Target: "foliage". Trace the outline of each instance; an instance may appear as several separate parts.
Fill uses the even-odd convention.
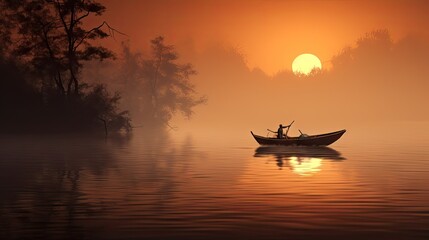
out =
[[[372,64],[376,66],[385,61],[391,58],[390,53],[392,52],[393,42],[390,35],[389,31],[385,29],[381,29],[379,30],[375,30],[367,33],[362,37],[358,39],[355,47],[348,46],[342,49],[338,54],[333,57],[331,61],[334,69],[346,69],[354,65],[368,65],[368,63]]]
[[[129,87],[124,92],[128,102],[139,102],[136,107],[141,114],[139,119],[145,125],[164,127],[169,125],[171,120],[175,114],[179,113],[188,118],[192,116],[194,107],[207,102],[206,98],[197,94],[195,87],[189,79],[197,73],[191,64],[182,64],[177,62],[179,57],[177,53],[172,45],[165,45],[163,37],[157,37],[151,41],[151,54],[149,58],[143,60],[141,55],[137,53],[132,53],[126,44],[123,48],[123,54],[125,59],[122,71],[122,77],[128,81],[124,84]]]
[[[98,119],[108,124],[109,129],[115,132],[122,130],[122,129],[128,132],[132,131],[131,121],[128,115],[128,111],[124,111],[118,112],[118,108],[119,102],[121,98],[119,93],[117,91],[112,95],[108,92],[105,85],[98,84],[93,87],[90,90],[85,96],[83,100],[83,104],[87,109],[89,113],[93,114],[92,120],[98,118]]]
[[[13,29],[14,34],[10,35],[13,39],[13,54],[20,57],[32,66],[34,71],[42,76],[42,85],[46,87],[54,87],[60,95],[78,95],[81,88],[78,75],[82,66],[82,61],[97,59],[101,60],[113,57],[113,53],[109,50],[101,46],[95,46],[91,44],[91,40],[101,39],[110,35],[100,28],[108,25],[104,22],[98,26],[91,29],[85,29],[82,22],[88,17],[92,15],[100,15],[105,11],[105,7],[97,2],[84,0],[3,0],[1,5],[4,10],[6,18]]]
[[[83,66],[82,62],[95,59],[101,60],[113,57],[113,53],[104,47],[93,45],[94,40],[106,38],[114,30],[105,22],[91,29],[84,28],[83,22],[87,17],[102,15],[105,10],[104,6],[94,1],[84,0],[0,0],[0,11],[4,17],[0,21],[0,73],[2,77],[0,83],[2,87],[0,107],[5,116],[1,119],[2,127],[10,125],[15,127],[6,127],[1,131],[13,131],[20,128],[24,132],[28,130],[44,132],[49,131],[89,131],[99,129],[102,125],[107,125],[110,131],[131,130],[130,119],[126,111],[119,111],[118,105],[120,98],[118,92],[112,95],[108,93],[104,85],[89,86],[81,80],[80,73]],[[102,31],[102,27],[107,27],[109,32]]]
[[[28,122],[34,123],[34,119],[30,119],[26,117],[40,111],[38,106],[41,101],[40,95],[35,88],[28,84],[28,80],[26,74],[21,71],[22,66],[15,62],[7,59],[2,55],[0,55],[0,79],[0,110],[1,114],[0,123],[0,131],[3,132],[11,130],[18,125],[22,127],[23,123]]]

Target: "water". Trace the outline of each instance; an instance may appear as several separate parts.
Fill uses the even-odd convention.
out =
[[[0,239],[222,239],[337,239],[341,237],[352,239],[429,239],[429,134],[421,129],[429,124],[415,126],[414,131],[405,131],[397,138],[384,137],[380,134],[373,134],[371,138],[365,138],[365,133],[351,130],[330,148],[259,148],[250,135],[238,140],[212,142],[209,138],[202,140],[194,137],[170,138],[165,136],[149,137],[137,132],[132,138],[102,138],[46,136],[0,136]]]

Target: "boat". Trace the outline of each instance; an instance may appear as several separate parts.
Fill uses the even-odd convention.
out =
[[[316,135],[312,135],[302,134],[297,137],[288,137],[286,133],[286,138],[266,137],[255,135],[251,130],[251,134],[260,145],[270,145],[293,146],[327,146],[333,143],[339,139],[346,131],[344,128],[343,130],[322,134]]]

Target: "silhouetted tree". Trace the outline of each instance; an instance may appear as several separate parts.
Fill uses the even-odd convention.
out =
[[[344,93],[344,99],[350,99],[351,104],[344,107],[359,113],[358,117],[366,119],[373,117],[384,117],[390,119],[418,119],[427,118],[427,112],[419,107],[419,103],[424,102],[428,71],[426,66],[428,65],[427,55],[429,51],[429,47],[426,40],[409,36],[393,42],[388,30],[382,29],[369,32],[358,39],[355,44],[345,48],[332,58],[332,67],[326,77],[330,81],[335,82],[337,88],[342,88],[337,97]],[[355,112],[350,112],[349,116],[354,116]]]
[[[357,49],[366,49],[364,50],[373,53],[371,54],[384,53],[392,50],[393,41],[392,40],[389,31],[386,29],[379,29],[367,33],[362,37],[358,39],[356,43],[357,47]]]
[[[125,65],[122,70],[129,86],[133,86],[132,91],[129,88],[126,95],[129,103],[131,98],[135,99],[130,101],[139,101],[143,124],[164,126],[168,126],[172,118],[177,112],[189,118],[193,113],[193,108],[198,105],[206,102],[206,97],[197,96],[194,85],[190,81],[190,76],[197,74],[191,64],[181,64],[177,62],[179,56],[175,51],[174,46],[164,44],[164,37],[157,37],[151,41],[151,54],[149,59],[141,59],[141,54],[133,54],[125,44],[123,49],[125,60]]]
[[[28,83],[28,75],[23,70],[22,72],[23,66],[19,63],[7,58],[0,52],[0,108],[1,115],[0,120],[0,132],[6,132],[13,131],[14,126],[19,126],[22,130],[30,125],[24,125],[24,123],[29,122],[29,116],[33,115],[41,111],[41,96],[37,90],[32,85]],[[31,124],[37,122],[37,119],[31,118]]]
[[[121,98],[120,94],[116,92],[112,95],[108,92],[105,85],[98,84],[91,88],[90,92],[85,95],[84,102],[88,109],[88,112],[93,115],[90,119],[97,119],[103,121],[103,122],[109,130],[116,132],[122,129],[128,132],[132,131],[131,121],[128,115],[128,111],[123,111],[119,112],[119,101]]]
[[[87,0],[3,0],[2,5],[5,9],[5,15],[15,29],[15,44],[12,49],[17,56],[21,56],[33,66],[38,72],[42,72],[44,76],[48,76],[53,82],[59,94],[64,95],[77,95],[82,87],[78,77],[82,65],[82,61],[94,59],[104,59],[113,57],[113,53],[109,50],[100,46],[94,46],[90,40],[102,39],[110,35],[101,29],[105,26],[108,27],[109,31],[113,31],[105,21],[94,28],[89,29],[83,28],[83,21],[88,17],[93,15],[97,16],[103,14],[105,7],[99,3]],[[43,82],[44,87],[50,86],[51,80],[47,83]]]
[[[105,38],[115,31],[105,22],[93,28],[88,29],[83,27],[83,21],[90,16],[102,15],[106,7],[92,0],[0,0],[0,12],[3,16],[0,20],[0,74],[4,77],[0,79],[1,90],[0,105],[2,113],[6,116],[0,119],[0,125],[4,126],[13,125],[14,127],[4,127],[6,131],[17,128],[22,129],[37,129],[37,131],[87,131],[97,129],[101,124],[113,131],[123,129],[129,132],[131,128],[127,110],[120,112],[118,106],[120,98],[118,93],[110,94],[104,85],[91,86],[82,81],[79,77],[84,61],[97,59],[101,60],[113,57],[113,53],[104,47],[93,45],[93,40]],[[102,27],[107,27],[109,32],[102,31]],[[13,95],[5,93],[13,91]],[[13,118],[21,120],[14,122]]]
[[[342,49],[339,54],[335,55],[331,60],[334,70],[347,68],[347,66],[366,65],[364,66],[372,65],[378,67],[390,59],[393,45],[393,42],[387,29],[382,29],[378,30],[375,30],[367,33],[356,41],[356,46],[353,47],[349,46]]]
[[[184,116],[189,117],[192,115],[194,107],[206,101],[204,97],[196,98],[194,87],[189,80],[190,76],[197,74],[190,63],[180,64],[176,62],[178,55],[174,50],[174,46],[164,44],[164,37],[157,37],[151,41],[152,47],[152,58],[143,62],[143,77],[147,82],[149,86],[150,99],[148,107],[151,113],[151,120],[163,122],[168,124],[176,111],[181,112]]]
[[[145,113],[143,108],[144,98],[142,93],[146,92],[141,75],[141,70],[142,54],[131,50],[128,43],[122,42],[122,63],[119,70],[119,75],[115,77],[118,83],[119,88],[121,93],[123,93],[124,97],[122,100],[123,105],[128,107],[132,114],[133,120],[137,122],[141,122]]]
[[[13,29],[13,25],[9,18],[5,17],[0,17],[0,55],[3,59],[4,55],[8,52],[8,49],[11,43],[11,35],[12,37],[11,30]],[[0,2],[0,16],[6,16],[7,11],[4,7],[4,3]]]

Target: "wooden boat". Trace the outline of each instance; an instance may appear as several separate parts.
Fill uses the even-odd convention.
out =
[[[280,138],[266,137],[255,135],[251,130],[251,133],[257,142],[261,145],[273,145],[292,146],[296,145],[297,146],[326,146],[331,144],[338,140],[346,131],[345,129],[339,131],[328,133],[316,135],[310,135],[302,134],[298,137],[292,137]]]

